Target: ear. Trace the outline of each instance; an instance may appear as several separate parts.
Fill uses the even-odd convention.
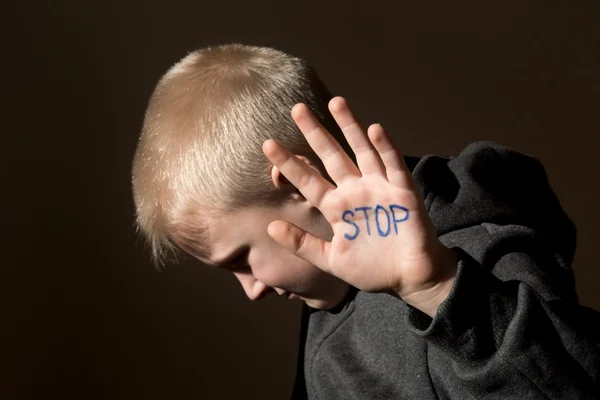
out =
[[[287,179],[275,165],[273,165],[271,172],[272,181],[275,187],[282,190],[286,190],[293,191],[294,194],[292,196],[295,198],[304,198],[297,188],[295,188]],[[320,174],[321,172],[314,164],[311,160],[304,156],[300,155],[296,155],[299,159],[303,161],[312,168]]]

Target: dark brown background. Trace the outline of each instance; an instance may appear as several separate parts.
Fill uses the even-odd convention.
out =
[[[2,2],[2,127],[0,153],[2,181],[2,239],[0,299],[2,303],[0,397],[8,399],[209,399],[218,398],[287,399],[295,372],[300,303],[272,297],[255,304],[246,299],[234,277],[187,262],[159,273],[150,264],[148,254],[135,240],[129,170],[147,100],[160,74],[189,51],[204,45],[237,42],[275,47],[307,59],[319,72],[334,94],[345,95],[364,123],[382,122],[406,155],[456,155],[472,140],[493,140],[540,158],[563,205],[578,227],[578,248],[574,265],[581,302],[600,310],[597,228],[600,223],[598,205],[598,97],[600,93],[598,2],[513,1],[395,2],[335,3],[267,1],[208,2],[194,1],[90,2],[59,0],[50,2]]]

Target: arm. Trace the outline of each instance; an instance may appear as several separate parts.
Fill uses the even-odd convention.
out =
[[[273,140],[263,142],[263,150],[274,166],[330,222],[334,235],[329,242],[285,220],[273,221],[267,228],[269,235],[293,254],[364,292],[397,294],[402,299],[411,297],[453,275],[452,290],[429,325],[424,312],[418,310],[418,318],[425,317],[425,323],[409,317],[416,334],[427,335],[435,349],[442,349],[453,361],[457,376],[474,391],[483,384],[486,393],[504,392],[513,388],[520,394],[535,394],[557,397],[560,393],[541,370],[547,368],[566,378],[563,386],[568,393],[591,397],[597,381],[598,345],[581,328],[582,309],[577,303],[570,266],[575,248],[575,229],[549,187],[543,168],[537,160],[490,142],[480,142],[470,145],[455,160],[432,156],[422,158],[411,174],[398,150],[380,124],[371,125],[365,133],[342,98],[334,98],[330,103],[330,110],[356,155],[356,164],[304,105],[295,105],[291,115],[312,148],[322,161],[333,182]],[[448,272],[436,259],[444,235],[484,224],[515,225],[529,228],[544,251],[541,259],[537,258],[526,248],[507,249],[505,260],[494,256],[502,251],[484,252],[486,258],[478,264],[464,258]],[[530,356],[542,353],[542,360],[517,360],[538,369],[528,376],[498,359],[506,354]],[[530,335],[522,348],[506,353],[495,350],[510,342],[510,333],[516,331]],[[516,329],[534,318],[541,318],[548,328],[560,328],[552,338],[542,337],[548,330]],[[559,350],[573,356],[582,369],[570,371],[560,364],[567,357],[557,358],[551,354],[562,344]],[[526,264],[534,276],[542,275],[543,286],[530,285],[528,277],[519,275]],[[583,341],[584,350],[576,353],[563,337]],[[456,248],[480,241],[467,235]],[[494,385],[476,377],[487,370],[499,373],[486,375]],[[589,362],[578,356],[589,353],[593,360]],[[371,234],[368,222],[375,223],[377,229]],[[476,311],[461,316],[462,305],[468,311]],[[523,259],[515,259],[513,254],[524,253]],[[506,271],[506,276],[496,275],[493,271]],[[494,268],[502,262],[510,268]],[[537,346],[539,351],[528,349]]]
[[[455,248],[461,254],[455,283],[447,299],[441,305],[434,319],[416,309],[411,309],[407,322],[415,334],[425,339],[440,352],[451,359],[452,371],[456,378],[478,398],[483,398],[490,392],[506,398],[518,393],[524,397],[528,393],[534,397],[558,399],[570,398],[585,399],[597,398],[598,389],[599,359],[598,337],[600,333],[598,313],[574,303],[563,300],[546,301],[538,292],[544,288],[537,288],[529,282],[509,279],[504,281],[459,248]],[[521,270],[528,274],[550,266],[544,258],[521,252],[505,252],[493,267],[495,273]]]
[[[433,157],[420,163],[415,170],[415,179],[426,192],[426,204],[444,244],[458,255],[457,273],[447,298],[442,302],[433,319],[418,309],[411,308],[407,321],[413,333],[427,340],[435,351],[451,360],[452,374],[479,399],[490,393],[507,399],[518,393],[521,398],[598,398],[600,318],[597,312],[578,304],[572,271],[570,267],[575,247],[575,228],[564,212],[549,185],[543,168],[537,160],[494,143],[480,142],[467,147],[460,156],[452,160]],[[446,179],[431,179],[430,173],[435,170]]]

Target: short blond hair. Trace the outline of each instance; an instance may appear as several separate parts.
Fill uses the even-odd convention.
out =
[[[297,155],[303,155],[312,160],[324,171],[320,162],[291,118],[291,108],[298,103],[305,103],[351,156],[348,145],[328,111],[327,104],[332,97],[313,69],[301,59],[270,48],[231,44],[201,49],[190,53],[166,72],[160,80],[150,98],[133,164],[132,181],[138,229],[148,241],[155,265],[163,265],[167,251],[175,254],[178,249],[206,257],[208,250],[208,227],[204,217],[227,213],[246,206],[270,206],[282,204],[281,194],[271,183],[271,164],[262,151],[263,142],[271,137]]]

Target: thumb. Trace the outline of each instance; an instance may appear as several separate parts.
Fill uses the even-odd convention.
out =
[[[328,264],[328,256],[330,243],[302,229],[291,223],[281,220],[277,220],[270,223],[267,228],[268,234],[277,242],[299,257],[307,261],[326,272],[331,273]]]

